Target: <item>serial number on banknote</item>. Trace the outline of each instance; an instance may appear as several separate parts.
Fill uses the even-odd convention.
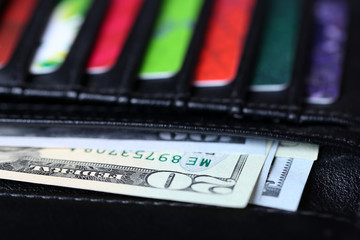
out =
[[[188,154],[190,153],[182,154],[184,153],[165,152],[161,152],[161,153],[153,151],[153,152],[144,151],[140,150],[136,151],[130,151],[126,150],[118,151],[114,150],[110,151],[102,149],[81,149],[73,148],[69,150],[72,152],[77,152],[95,155],[104,155],[130,160],[132,159],[137,160],[144,160],[164,162],[170,162],[176,164],[181,161],[186,165],[195,165],[197,164],[201,166],[207,167],[214,161],[219,158],[224,158],[225,154],[207,153],[196,153]]]

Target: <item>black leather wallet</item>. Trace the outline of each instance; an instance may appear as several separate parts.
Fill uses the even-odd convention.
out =
[[[108,1],[96,0],[66,61],[60,70],[53,74],[41,76],[33,76],[28,72],[29,64],[55,0],[44,0],[39,2],[36,12],[27,27],[9,64],[0,70],[0,126],[34,128],[63,127],[80,129],[139,130],[158,133],[158,131],[239,136],[249,136],[320,144],[320,152],[308,179],[298,211],[290,212],[249,205],[246,209],[233,209],[161,200],[156,200],[19,182],[0,180],[0,225],[3,231],[17,236],[36,237],[41,235],[59,238],[71,232],[102,237],[116,236],[149,237],[165,236],[170,237],[223,237],[287,239],[360,239],[360,132],[359,83],[360,69],[360,1],[350,0],[351,12],[350,33],[340,97],[335,103],[327,105],[313,105],[304,103],[304,79],[308,62],[307,52],[311,22],[308,11],[304,8],[299,44],[293,78],[289,87],[282,92],[253,93],[248,91],[264,14],[266,10],[266,1],[260,1],[257,7],[241,65],[235,81],[227,86],[202,89],[191,86],[191,76],[212,1],[205,1],[200,20],[182,71],[169,82],[156,80],[150,84],[139,81],[136,75],[160,2],[156,0],[146,1],[125,48],[113,71],[97,76],[90,76],[83,71],[89,52],[95,40],[98,24],[105,11]],[[309,6],[313,1],[305,1]]]

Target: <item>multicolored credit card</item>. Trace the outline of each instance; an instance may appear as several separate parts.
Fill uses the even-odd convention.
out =
[[[33,13],[38,2],[38,0],[13,0],[8,2],[0,19],[0,68],[4,67],[8,63],[17,44],[29,20]]]
[[[77,35],[85,19],[88,10],[93,1],[94,0],[61,0],[56,6],[54,10],[44,33],[41,44],[38,48],[30,68],[31,74],[42,74],[51,73],[57,70],[64,62]]]
[[[233,81],[236,75],[243,51],[245,43],[249,30],[255,4],[256,4],[257,0],[216,0],[214,8],[210,20],[203,47],[201,51],[200,56],[193,83],[195,86],[204,87],[220,86],[228,84]]]
[[[133,25],[137,17],[144,0],[112,0],[107,13],[101,27],[96,44],[88,62],[87,71],[92,74],[98,74],[106,72],[113,67],[116,62],[118,57],[121,53]]]
[[[349,7],[346,1],[342,0],[317,0],[314,5],[314,35],[312,43],[312,48],[309,75],[306,84],[307,102],[314,104],[330,104],[336,101],[340,95],[341,81],[343,70],[343,65],[345,53],[345,46],[348,38],[347,30],[349,19]]]
[[[255,67],[254,76],[250,89],[253,91],[280,91],[285,89],[291,81],[296,52],[300,26],[300,22],[303,0],[297,0],[286,1],[282,0],[269,0],[269,4],[268,13],[266,17],[264,29],[257,62]]]
[[[205,0],[165,0],[163,4],[160,14],[157,20],[152,38],[149,44],[140,70],[139,77],[144,80],[157,79],[164,79],[169,78],[177,74],[181,69],[193,35],[195,27],[200,15],[203,4]]]

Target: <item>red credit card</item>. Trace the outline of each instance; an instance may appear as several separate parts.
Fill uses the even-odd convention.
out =
[[[254,8],[257,0],[216,0],[212,15],[211,15],[208,29],[205,37],[203,49],[201,51],[199,60],[195,75],[194,85],[202,87],[220,86],[225,85],[233,81],[236,75],[243,51],[244,46],[249,30]]]
[[[138,15],[138,13],[143,2],[143,0],[112,0],[110,3],[109,9],[102,24],[97,41],[88,63],[87,70],[89,73],[96,74],[102,73],[107,71],[113,67],[124,46],[133,25]]]
[[[8,63],[17,44],[22,34],[25,27],[33,13],[38,2],[38,0],[13,0],[6,3],[4,11],[0,19],[0,67],[4,67]]]

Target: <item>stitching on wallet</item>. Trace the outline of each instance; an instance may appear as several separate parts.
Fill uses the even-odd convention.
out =
[[[172,94],[168,93],[169,94],[163,93],[152,93],[154,94],[148,93],[144,93],[140,95],[142,96],[138,96],[135,94],[131,97],[133,98],[137,98],[147,100],[164,100],[170,100],[174,99],[174,95],[175,93]]]
[[[298,106],[286,105],[263,103],[255,103],[251,102],[244,105],[247,107],[252,108],[268,108],[272,110],[292,110],[295,108],[293,107],[298,108]],[[356,116],[351,114],[340,112],[331,111],[317,110],[304,110],[303,112],[307,114],[315,114],[319,115],[326,116],[336,115],[342,117],[349,118],[357,120],[360,120],[360,116]],[[225,103],[231,101],[231,99],[226,98],[222,99],[198,98],[192,98],[192,100],[197,101],[201,101],[201,103],[205,104],[208,102],[216,103],[217,102]]]
[[[251,209],[260,212],[275,213],[279,213],[279,211],[284,215],[293,215],[312,216],[317,217],[325,219],[329,219],[347,223],[352,223],[350,224],[356,225],[354,222],[344,217],[337,216],[329,214],[323,213],[319,213],[311,211],[309,211],[299,210],[295,212],[291,212],[283,210],[274,209],[268,208],[258,208],[254,207],[256,208]]]
[[[219,208],[215,206],[211,206],[189,203],[184,203],[174,202],[143,200],[145,201],[137,200],[133,200],[105,199],[95,198],[75,197],[53,196],[37,195],[14,193],[0,193],[0,196],[20,198],[36,199],[51,200],[68,201],[85,202],[100,203],[117,204],[127,204],[146,205],[159,206],[182,207],[212,208]],[[285,215],[294,215],[311,216],[316,217],[349,223],[354,224],[352,221],[343,217],[335,216],[329,214],[319,213],[309,211],[305,211],[289,212],[275,209],[257,208],[251,208],[252,211],[272,213],[280,214]]]
[[[0,193],[1,198],[2,197],[6,197],[23,198],[34,199],[53,200],[68,201],[87,202],[102,203],[117,204],[115,203],[124,204],[149,205],[160,206],[186,207],[192,207],[196,206],[199,207],[208,208],[208,206],[189,203],[170,202],[160,201],[142,200],[144,201],[138,200],[131,200],[109,199],[94,198],[76,197],[54,196],[39,195],[35,195],[18,193]]]
[[[225,128],[237,130],[241,130],[260,131],[270,133],[283,135],[289,134],[297,136],[315,137],[320,138],[332,140],[345,143],[355,147],[360,147],[360,143],[347,139],[330,135],[318,134],[307,132],[308,131],[297,132],[285,130],[280,130],[264,128],[249,127],[243,128],[245,127],[232,126],[224,124],[204,124],[195,122],[193,123],[172,121],[174,122],[159,121],[139,119],[133,119],[123,118],[118,120],[119,122],[116,122],[101,121],[101,118],[96,124],[107,126],[119,126],[124,124],[118,123],[121,122],[127,122],[131,121],[131,123],[137,124],[141,123],[152,124],[157,123],[155,124],[175,125],[192,126],[206,128],[210,127],[217,128]],[[66,120],[49,120],[41,119],[41,123],[46,123],[73,124],[77,124],[94,125],[94,121],[88,121]],[[12,115],[13,119],[7,119],[8,121],[13,122],[29,122],[29,119],[19,119],[19,115]]]
[[[331,115],[339,116],[342,117],[356,120],[360,120],[360,117],[358,116],[352,115],[347,113],[339,112],[335,112],[331,111],[329,112],[322,110],[304,110],[304,113],[307,114],[313,114],[323,116],[327,116],[331,117]]]
[[[356,116],[348,113],[339,112],[335,111],[313,110],[303,110],[303,114],[312,114],[326,117],[330,117],[337,116],[353,120],[360,121],[360,116]],[[248,103],[244,106],[251,108],[267,108],[270,110],[294,110],[293,108],[294,106],[274,104],[262,103]],[[213,99],[199,98],[200,100],[204,100],[204,104],[208,103],[210,102],[215,103],[220,100],[220,103],[226,103],[231,99]],[[24,109],[24,106],[27,110],[29,106],[29,105],[25,104],[17,104],[17,109]],[[58,108],[54,107],[45,109],[48,111],[58,112],[60,110]],[[32,108],[31,111],[37,111],[41,105],[31,105]],[[92,112],[95,110],[91,109],[82,109],[82,112]],[[5,105],[7,104],[1,104],[0,107],[4,109],[5,110],[9,108]],[[167,96],[163,97],[163,98],[159,100],[166,100]],[[192,100],[196,100],[196,98],[192,98]],[[142,99],[145,96],[141,96]],[[9,115],[10,118],[13,115]],[[253,109],[256,110],[258,109]]]
[[[195,101],[202,104],[210,103],[214,104],[215,103],[229,103],[233,100],[229,98],[208,98],[204,97],[200,98],[196,97],[192,97],[191,96],[190,101]]]

